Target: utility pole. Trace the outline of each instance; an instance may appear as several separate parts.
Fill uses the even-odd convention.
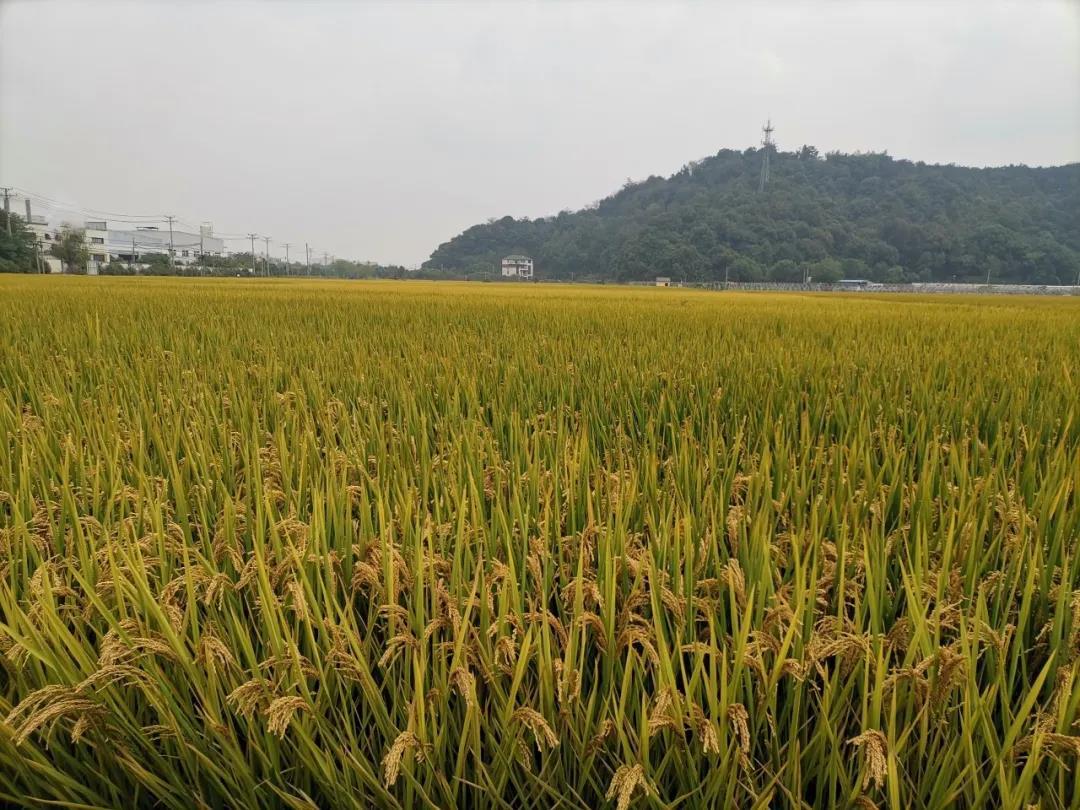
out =
[[[41,266],[40,245],[36,233],[34,236],[34,262],[35,272],[41,273]],[[25,201],[26,222],[29,228],[32,221],[31,214],[31,202],[28,196]]]
[[[251,241],[251,258],[252,266],[251,268],[252,276],[255,276],[256,272],[255,254],[254,241],[258,234],[253,233],[249,233],[248,235]]]
[[[769,174],[770,152],[774,145],[770,136],[775,129],[771,126],[771,118],[762,129],[765,135],[763,140],[764,154],[759,186],[759,193],[764,191],[766,185],[769,179]]]
[[[265,244],[265,252],[266,272],[266,276],[270,278],[270,266],[269,247],[270,237],[263,237]]]
[[[309,244],[305,242],[305,255],[306,259],[307,275],[310,276],[311,274],[310,249]]]
[[[166,218],[169,224],[169,234],[170,238],[169,243],[169,262],[170,270],[174,270],[174,253],[175,253],[173,237],[173,222],[175,217],[171,215],[166,215]]]
[[[285,276],[289,275],[289,253],[290,243],[283,243],[285,250]]]
[[[10,201],[9,194],[12,189],[9,187],[3,187],[2,189],[4,197],[4,208],[5,214],[7,235],[10,237],[12,232],[10,217]]]

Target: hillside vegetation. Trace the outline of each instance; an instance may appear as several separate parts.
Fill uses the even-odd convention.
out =
[[[1075,284],[1080,270],[1080,163],[1043,169],[1018,166],[984,169],[916,163],[882,154],[821,154],[808,145],[798,151],[773,154],[771,179],[764,193],[758,193],[762,150],[721,150],[717,155],[689,164],[670,177],[627,183],[620,191],[585,209],[533,220],[506,217],[473,227],[436,249],[424,267],[477,273],[492,272],[503,254],[522,252],[535,258],[537,277],[644,281],[660,274],[687,281],[798,281],[806,274],[825,282],[843,277],[890,281],[979,281],[1058,284]]]

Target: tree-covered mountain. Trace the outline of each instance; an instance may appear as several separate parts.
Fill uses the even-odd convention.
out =
[[[668,178],[653,176],[642,182],[628,181],[618,192],[583,210],[530,220],[507,217],[472,227],[437,248],[423,267],[469,273],[495,272],[502,255],[524,252],[535,259],[537,278],[644,280],[660,275],[688,281],[755,280],[796,281],[805,273],[822,282],[843,277],[888,281],[976,281],[1059,284],[1076,284],[1080,268],[1080,163],[1042,169],[1020,166],[981,169],[898,160],[884,154],[820,154],[808,145],[796,152],[772,152],[769,184],[759,193],[762,149],[728,150],[689,164]]]

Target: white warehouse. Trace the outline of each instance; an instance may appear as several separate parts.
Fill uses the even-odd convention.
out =
[[[133,230],[107,230],[107,245],[109,255],[125,262],[149,254],[161,254],[168,255],[171,240],[174,262],[178,264],[191,264],[197,261],[200,256],[224,256],[224,240],[212,236],[212,226],[202,225],[199,233],[174,230],[170,236],[169,230],[151,226],[139,227]]]

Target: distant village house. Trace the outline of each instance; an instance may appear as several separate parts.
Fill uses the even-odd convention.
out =
[[[521,278],[532,279],[534,274],[533,265],[533,260],[527,256],[519,255],[511,255],[503,258],[501,262],[501,275],[505,278]]]

